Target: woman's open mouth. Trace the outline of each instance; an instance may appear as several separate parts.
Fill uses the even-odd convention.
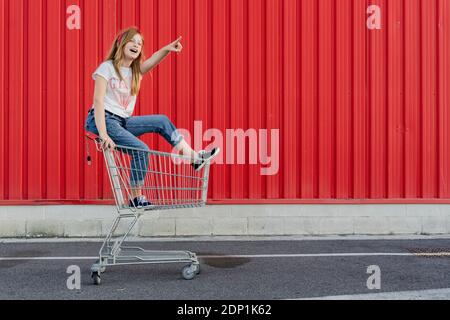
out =
[[[130,49],[131,52],[135,54],[139,52],[138,51],[137,49]]]

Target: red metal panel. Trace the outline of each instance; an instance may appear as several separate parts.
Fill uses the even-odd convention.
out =
[[[80,54],[79,50],[80,46],[80,31],[76,30],[70,30],[66,28],[65,35],[65,104],[63,108],[64,118],[64,141],[71,141],[71,143],[64,143],[65,151],[64,157],[65,179],[65,199],[78,199],[80,196],[79,192],[80,188],[80,157],[81,151],[80,147],[81,133],[84,132],[83,128],[83,124],[79,116],[80,102],[80,98],[79,94],[80,90]],[[66,0],[64,8],[72,5],[76,5],[80,6],[80,0],[76,1]]]
[[[318,91],[317,68],[318,44],[317,26],[318,24],[318,9],[316,0],[306,0],[302,1],[301,16],[301,35],[302,41],[301,46],[302,50],[301,79],[301,94],[302,98],[300,139],[302,140],[301,147],[301,198],[315,198],[317,195],[316,189],[317,185],[317,119],[318,110],[317,99]]]
[[[353,197],[360,199],[369,197],[368,188],[369,155],[368,151],[368,117],[369,113],[367,101],[368,97],[367,74],[368,65],[367,54],[367,34],[366,21],[367,17],[366,12],[366,1],[353,0],[353,22],[352,26],[353,30],[353,107],[353,140],[354,148],[353,171]]]
[[[422,106],[421,115],[422,137],[421,141],[422,151],[422,197],[433,198],[437,196],[437,137],[436,133],[437,127],[436,115],[437,105],[437,33],[437,28],[436,1],[421,1],[421,26],[422,24],[421,37],[422,41],[421,46],[421,53],[422,61],[421,66]]]
[[[156,34],[157,29],[155,26],[157,22],[155,18],[155,7],[156,1],[141,1],[138,3],[139,13],[140,29],[144,36],[144,54],[148,59],[157,49],[157,45],[155,45],[157,37]],[[149,114],[153,114],[157,113],[156,100],[155,88],[156,84],[154,80],[154,69],[151,72],[145,75],[141,83],[141,89],[139,95],[139,100],[136,105],[136,114],[142,115]],[[144,142],[148,144],[151,149],[156,149],[156,143],[155,139],[151,139],[151,135],[146,135],[142,137]]]
[[[99,45],[100,41],[99,30],[99,25],[97,20],[99,15],[99,3],[96,1],[85,1],[83,9],[85,13],[84,19],[82,21],[84,27],[92,31],[92,36],[83,36],[84,54],[83,53],[84,65],[82,73],[84,87],[84,95],[81,108],[83,112],[82,124],[84,127],[84,121],[88,111],[92,106],[93,102],[94,84],[92,77],[93,70],[95,70],[99,62]],[[97,174],[101,159],[95,149],[90,146],[90,155],[92,159],[91,166],[88,165],[87,161],[83,161],[83,171],[85,175],[84,180],[84,197],[87,199],[96,199],[100,197],[98,185],[98,178]],[[86,149],[84,146],[82,149],[85,155]],[[83,138],[83,143],[86,144],[86,142]]]
[[[43,143],[42,126],[43,115],[42,94],[43,85],[42,68],[42,45],[43,41],[42,20],[42,6],[40,2],[36,1],[29,1],[28,4],[27,56],[26,54],[28,69],[26,82],[27,84],[27,108],[25,114],[27,117],[27,137],[24,138],[27,142],[27,154],[26,158],[27,165],[25,173],[28,182],[25,185],[27,198],[38,199],[42,198],[42,147]],[[33,140],[28,138],[33,136]]]
[[[23,155],[24,131],[23,121],[24,107],[24,53],[24,1],[9,1],[9,18],[8,33],[9,43],[6,44],[5,48],[8,52],[8,63],[10,69],[8,83],[9,87],[8,94],[8,121],[8,135],[6,143],[8,147],[6,156],[8,160],[8,191],[9,199],[19,199],[23,198]]]
[[[102,0],[103,4],[103,8],[100,14],[100,20],[102,23],[102,31],[100,34],[102,41],[102,50],[100,54],[100,59],[99,63],[104,61],[110,50],[116,35],[121,29],[118,21],[120,13],[120,9],[116,0]],[[108,176],[106,170],[104,169],[105,165],[103,160],[101,160],[101,166],[100,166],[102,174],[99,175],[100,182],[101,186],[101,198],[112,198],[112,193]],[[105,14],[107,12],[110,14]],[[94,72],[95,69],[91,71]]]
[[[387,197],[392,198],[400,198],[404,197],[404,175],[403,164],[405,160],[404,153],[404,89],[403,84],[404,78],[404,41],[403,37],[404,31],[404,18],[401,0],[395,0],[393,1],[387,1],[387,5],[389,14],[386,18],[387,22],[386,26],[388,30],[387,57],[387,68],[388,72],[387,79],[387,122],[388,120],[387,129],[388,138],[387,149]]]
[[[335,157],[333,153],[333,147],[335,143],[334,127],[335,123],[334,109],[335,103],[334,99],[335,69],[334,62],[335,52],[332,33],[335,28],[333,15],[334,7],[334,1],[328,0],[320,0],[318,3],[318,21],[320,21],[318,31],[318,81],[319,85],[318,90],[318,155],[318,198],[333,198],[334,181],[333,174],[333,165]]]
[[[174,75],[175,61],[175,57],[172,55],[165,58],[166,60],[158,68],[158,74],[157,78],[158,84],[158,102],[157,106],[159,114],[165,114],[176,123],[175,114],[173,107],[175,103],[174,97],[175,81]],[[175,9],[173,1],[164,1],[158,0],[158,49],[162,47],[175,39],[174,39],[176,32],[174,24],[176,18],[175,13]],[[162,137],[158,137],[159,144],[158,145],[159,149],[166,151],[170,150],[169,145],[163,141]]]
[[[175,81],[174,86],[174,102],[175,106],[174,115],[172,118],[176,126],[192,132],[193,123],[192,114],[193,107],[192,103],[193,93],[192,95],[193,83],[193,65],[192,61],[193,55],[193,44],[192,16],[192,5],[187,1],[177,0],[175,4],[175,9],[176,13],[174,22],[176,27],[172,38],[182,37],[183,54],[177,54],[174,63]],[[186,140],[192,145],[193,138]]]
[[[438,90],[439,96],[439,148],[440,152],[439,165],[439,182],[440,198],[450,198],[450,185],[449,181],[450,171],[450,143],[448,143],[448,137],[450,137],[450,59],[447,58],[450,57],[450,2],[446,0],[439,0],[439,4],[438,11],[439,15],[438,22],[439,30],[438,32],[439,36],[438,40],[439,44],[439,86]]]
[[[288,52],[283,46],[284,30],[283,25],[283,11],[282,2],[274,0],[268,0],[266,8],[267,27],[266,50],[263,49],[266,53],[265,63],[267,67],[265,80],[266,90],[262,89],[262,94],[266,93],[266,104],[262,101],[260,112],[263,113],[264,105],[266,110],[265,115],[266,125],[261,127],[269,130],[281,128],[281,122],[285,120],[281,115],[280,111],[284,94],[283,89],[284,85],[283,72],[287,72],[283,66],[283,51]],[[277,198],[281,196],[282,190],[281,177],[287,172],[283,172],[283,166],[286,161],[291,161],[296,158],[293,156],[286,157],[284,150],[293,150],[291,139],[296,138],[292,136],[286,137],[289,134],[288,127],[283,127],[281,134],[285,143],[274,147],[270,142],[267,146],[268,151],[273,152],[275,147],[278,147],[279,155],[279,167],[278,174],[265,177],[261,180],[267,180],[267,198]],[[295,104],[284,114],[285,118],[295,112]],[[261,175],[261,169],[256,166],[254,174]],[[263,142],[270,141],[269,133],[266,140],[258,142],[261,149]],[[284,41],[289,46],[288,50],[295,46],[295,42],[291,43]],[[260,120],[262,125],[264,118]],[[262,192],[265,188],[262,186]]]
[[[230,71],[231,82],[230,93],[230,102],[233,107],[230,111],[235,128],[242,128],[246,127],[245,116],[246,96],[246,90],[245,86],[247,73],[245,67],[247,61],[245,60],[247,47],[247,42],[245,37],[246,3],[241,0],[231,0],[230,5],[230,21],[231,33],[230,64],[234,66]],[[229,157],[229,162],[234,163],[230,168],[231,174],[231,181],[230,186],[231,198],[241,199],[245,197],[244,188],[247,181],[244,169],[245,161],[241,162],[238,158],[238,154],[245,155],[245,148],[244,144],[238,145],[236,140],[233,135],[233,143],[230,139],[227,144],[227,154]],[[226,156],[224,159],[227,160]]]
[[[136,1],[138,0],[119,0],[119,10],[120,28],[122,29],[132,25],[137,25],[137,20],[135,15],[136,11],[136,5],[137,7]]]
[[[336,79],[340,80],[335,82],[336,88],[336,145],[339,146],[336,150],[336,197],[341,198],[351,198],[352,169],[351,165],[352,147],[352,83],[352,10],[352,0],[343,0],[336,8]]]
[[[228,34],[229,26],[229,4],[228,0],[216,0],[212,2],[212,51],[212,103],[211,107],[212,121],[213,128],[219,129],[223,136],[227,126],[227,106],[229,106],[229,47]],[[214,165],[211,171],[214,177],[211,181],[212,193],[212,198],[227,198],[229,182],[228,166],[224,160],[220,167]],[[215,141],[216,145],[220,147],[223,152],[218,156],[226,160],[226,151],[220,137],[213,136],[220,141]]]
[[[212,73],[211,63],[212,59],[212,53],[210,49],[212,41],[212,30],[211,1],[205,0],[199,0],[194,2],[194,50],[195,54],[194,63],[194,102],[195,100],[194,117],[194,121],[201,121],[203,128],[209,128],[211,124],[209,107],[212,102],[212,86],[210,81]],[[203,136],[203,132],[195,130],[192,134]],[[208,193],[209,199],[212,195],[212,188],[209,188]],[[193,146],[197,150],[204,147],[203,145],[199,146]]]
[[[405,12],[405,84],[405,154],[409,156],[405,160],[405,198],[412,198],[420,197],[420,170],[421,172],[420,163],[421,146],[420,139],[420,118],[421,76],[420,67],[421,63],[420,56],[420,33],[421,27],[420,22],[420,0],[410,0],[409,5],[404,8]]]
[[[136,115],[162,113],[168,115],[178,127],[186,129],[199,139],[193,148],[200,149],[213,142],[223,148],[221,163],[214,165],[211,174],[209,197],[213,203],[370,203],[450,203],[450,98],[450,26],[450,3],[446,0],[300,0],[74,0],[0,0],[0,203],[89,203],[111,198],[112,194],[102,158],[91,148],[93,166],[87,166],[85,160],[84,119],[92,103],[94,84],[91,74],[107,55],[118,30],[133,25],[140,27],[145,39],[145,52],[147,57],[181,35],[184,49],[180,55],[172,54],[143,80],[136,108]],[[81,30],[69,30],[66,26],[68,5],[78,5],[81,10]],[[274,164],[262,164],[264,154],[270,155],[277,147],[279,152],[279,168],[277,174],[266,176],[260,170]],[[378,5],[381,10],[381,29],[369,30],[366,24],[368,5]],[[147,135],[142,138],[153,149],[170,150],[170,146],[158,135]],[[236,138],[227,135],[226,128],[248,133],[245,150],[238,150]],[[271,129],[280,129],[280,144],[271,145]],[[205,130],[217,128],[222,136],[204,136]],[[238,163],[238,152],[246,152],[244,164]],[[201,121],[202,130],[194,126],[194,120]],[[259,129],[267,129],[267,136],[261,135]]]
[[[283,160],[280,164],[284,182],[283,189],[283,194],[284,198],[297,198],[300,193],[300,187],[298,183],[300,169],[297,164],[300,159],[300,154],[297,150],[299,137],[295,134],[299,129],[298,117],[300,105],[300,72],[300,36],[298,32],[299,22],[298,16],[300,11],[300,2],[296,0],[289,0],[284,3],[284,23],[283,27],[284,33],[284,37],[282,41],[284,56],[284,64],[281,63],[284,74],[284,98],[283,103],[292,107],[286,108],[282,114],[284,122],[282,140]],[[267,178],[268,193],[267,198],[279,198],[282,190],[278,191],[280,175],[272,175]],[[281,124],[277,121],[272,121],[269,126],[269,118],[267,128],[279,128]],[[279,110],[280,106],[275,104],[274,114],[280,114]],[[276,83],[272,77],[268,76],[268,83]],[[279,38],[274,31],[273,37],[277,39]],[[268,101],[268,110],[272,104]],[[291,67],[285,69],[283,65]],[[274,146],[271,145],[271,151]]]
[[[264,26],[264,3],[259,0],[249,0],[249,6],[248,10],[249,14],[248,21],[249,29],[249,44],[248,53],[249,57],[248,66],[249,73],[248,82],[249,80],[248,89],[249,96],[248,107],[248,128],[258,131],[262,127],[263,105],[263,96],[267,93],[267,89],[264,83],[263,72],[263,68],[264,62],[263,58],[264,42],[263,34]],[[254,164],[257,151],[257,144],[253,143],[249,145],[248,169],[249,179],[248,183],[249,193],[249,198],[257,199],[262,197],[262,176],[260,175],[259,168]],[[277,64],[276,60],[272,60],[270,64]]]
[[[176,109],[173,119],[178,127],[187,129],[192,133],[193,125],[192,112],[193,108],[192,101],[193,96],[192,92],[193,86],[193,65],[192,61],[193,55],[193,48],[192,44],[193,40],[192,19],[192,7],[188,1],[181,0],[177,0],[176,5],[176,26],[175,35],[177,39],[180,35],[182,37],[183,51],[183,55],[177,54],[175,62],[176,79],[175,102]]]
[[[370,32],[368,40],[369,44],[369,75],[368,84],[370,89],[369,100],[369,138],[370,150],[369,157],[370,183],[369,196],[372,198],[384,198],[386,189],[386,140],[386,111],[387,93],[386,89],[387,81],[386,58],[386,51],[387,27],[385,22],[381,27],[381,30],[374,30]],[[372,3],[379,5],[382,12],[386,12],[386,1],[379,0]]]
[[[65,11],[60,0],[47,0],[46,15],[47,19],[44,52],[47,54],[44,60],[46,76],[45,84],[47,91],[44,97],[46,113],[46,132],[43,140],[44,142],[46,159],[45,163],[46,167],[44,180],[46,183],[46,199],[62,199],[61,191],[63,182],[61,177],[62,159],[62,147],[61,149],[62,133],[60,124],[61,114],[63,103],[62,68],[63,63],[61,54],[62,38],[64,31],[61,27],[64,23],[64,16],[60,13]]]
[[[3,72],[0,72],[0,175],[2,178],[0,182],[0,200],[6,199],[6,194],[8,187],[6,173],[7,175],[6,166],[7,162],[6,155],[7,154],[6,149],[6,121],[7,117],[6,114],[7,110],[6,105],[6,100],[7,92],[6,88],[7,80],[6,65],[5,60],[7,62],[5,48],[7,41],[0,41],[0,70]],[[0,39],[5,39],[7,33],[6,31],[8,12],[6,11],[5,0],[0,0]]]
[[[176,109],[174,111],[174,115],[172,118],[176,126],[192,132],[193,125],[192,112],[193,108],[192,101],[193,96],[192,91],[193,79],[193,65],[192,61],[193,55],[193,46],[191,45],[193,41],[192,18],[192,6],[189,1],[177,0],[176,3],[176,18],[175,22],[176,26],[173,38],[175,39],[182,36],[183,54],[176,54],[174,69],[175,75],[175,86],[174,90],[175,94],[174,99]],[[192,145],[192,136],[188,143]]]

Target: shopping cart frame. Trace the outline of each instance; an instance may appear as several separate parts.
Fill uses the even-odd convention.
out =
[[[144,153],[149,157],[158,157],[161,166],[161,158],[165,163],[169,161],[178,160],[178,166],[192,167],[182,163],[190,161],[189,157],[181,155],[151,150],[147,150],[118,146],[114,149],[103,149],[101,138],[89,132],[86,135],[87,147],[89,151],[88,140],[94,141],[97,150],[103,154],[107,171],[114,197],[117,210],[117,215],[99,251],[99,259],[91,266],[91,276],[93,283],[99,285],[101,281],[101,274],[105,272],[107,267],[122,265],[149,264],[182,263],[188,264],[181,269],[182,277],[187,280],[193,279],[200,271],[200,263],[195,253],[188,251],[180,251],[146,250],[140,247],[123,245],[127,238],[141,216],[146,213],[168,209],[201,207],[205,205],[207,197],[210,161],[199,171],[195,172],[192,168],[186,175],[152,170],[151,163],[144,169],[147,182],[152,181],[155,185],[147,189],[151,196],[152,205],[144,209],[130,206],[131,192],[129,181],[131,177],[123,174],[125,170],[133,171],[123,164],[121,159],[129,158],[130,151]],[[125,232],[121,235],[114,235],[121,221],[126,219],[130,219]],[[159,181],[163,184],[168,178],[176,187],[169,186],[161,187],[157,185]],[[166,193],[172,195],[172,199],[155,199]],[[181,187],[177,186],[177,180],[188,185]],[[189,180],[191,185],[193,180],[197,185],[189,187]],[[174,199],[176,195],[183,195],[178,199]],[[88,150],[88,161],[90,164],[90,155]],[[156,178],[157,174],[161,175],[160,179]]]

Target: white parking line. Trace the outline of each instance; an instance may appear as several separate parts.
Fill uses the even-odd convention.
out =
[[[413,253],[318,253],[316,254],[271,254],[249,255],[228,255],[224,256],[216,255],[211,255],[199,256],[205,258],[285,258],[308,257],[347,257],[370,256],[413,256]]]
[[[419,290],[413,291],[409,291],[387,292],[364,294],[347,295],[327,296],[310,298],[294,299],[292,300],[450,300],[450,288],[444,288],[442,289]]]
[[[98,256],[92,257],[74,256],[72,257],[0,257],[0,261],[9,261],[28,260],[90,260],[98,258]]]
[[[421,253],[408,253],[404,252],[398,253],[392,253],[388,252],[386,253],[324,253],[302,254],[266,254],[244,255],[198,255],[199,258],[208,259],[218,259],[241,258],[294,258],[334,257],[361,257],[384,256],[414,256],[433,257],[450,256],[450,252]],[[88,260],[97,259],[99,256],[67,256],[58,257],[0,257],[0,261],[29,260]]]

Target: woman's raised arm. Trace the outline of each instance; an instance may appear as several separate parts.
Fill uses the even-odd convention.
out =
[[[178,39],[166,46],[156,52],[148,59],[141,64],[141,74],[145,74],[146,73],[155,67],[171,52],[177,52],[177,53],[181,52],[182,48],[183,48],[180,42],[181,38],[181,35]]]

